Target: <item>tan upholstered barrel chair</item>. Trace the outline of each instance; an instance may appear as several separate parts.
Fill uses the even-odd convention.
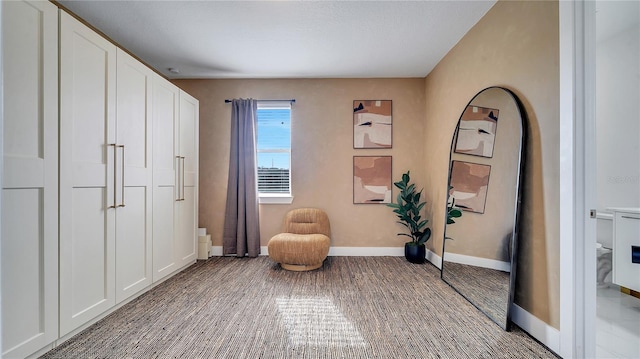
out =
[[[324,211],[314,208],[301,208],[289,211],[286,215],[283,222],[283,233],[278,234],[271,238],[268,243],[268,253],[270,258],[281,265],[282,268],[294,271],[307,271],[316,269],[321,267],[328,254],[330,245],[330,226],[328,216]]]

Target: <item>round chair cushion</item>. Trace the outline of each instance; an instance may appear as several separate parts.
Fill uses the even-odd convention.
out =
[[[280,263],[284,269],[296,271],[304,271],[316,269],[321,267],[328,254],[330,245],[330,238],[323,234],[304,234],[280,233],[271,238],[268,243],[268,253],[270,258],[276,262]]]

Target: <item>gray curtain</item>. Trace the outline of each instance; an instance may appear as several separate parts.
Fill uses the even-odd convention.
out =
[[[233,99],[232,104],[231,127],[231,140],[229,173],[223,242],[223,255],[230,255],[256,257],[260,254],[260,236],[257,181],[256,150],[257,100],[252,99]]]

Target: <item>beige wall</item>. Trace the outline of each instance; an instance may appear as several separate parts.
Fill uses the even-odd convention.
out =
[[[431,243],[437,253],[441,253],[444,217],[444,205],[446,201],[449,141],[442,141],[442,136],[452,136],[459,116],[469,100],[479,91],[490,86],[502,86],[514,91],[523,103],[529,119],[522,219],[522,231],[520,235],[515,303],[554,327],[559,329],[559,86],[559,32],[558,3],[554,1],[499,1],[463,38],[443,59],[425,79],[425,101],[426,123],[424,141],[427,155],[423,162],[426,169],[424,186],[428,201],[434,205],[429,210],[433,217],[434,239]]]
[[[395,223],[395,217],[390,208],[377,204],[352,204],[353,179],[352,160],[353,155],[393,155],[393,177],[396,182],[402,173],[410,168],[414,180],[420,187],[424,185],[424,94],[424,79],[297,79],[277,80],[265,79],[261,80],[176,80],[175,83],[200,101],[200,184],[199,225],[208,229],[215,245],[221,245],[228,172],[231,105],[224,103],[224,99],[236,98],[279,99],[295,98],[296,102],[292,108],[292,187],[295,201],[290,205],[260,205],[262,246],[279,231],[284,214],[290,209],[310,206],[324,209],[329,214],[332,230],[332,246],[361,247],[401,247],[407,238],[395,235],[404,228]],[[393,149],[353,150],[353,101],[364,99],[392,99],[393,131]]]

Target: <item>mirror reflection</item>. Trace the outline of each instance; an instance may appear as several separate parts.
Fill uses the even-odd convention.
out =
[[[516,243],[524,135],[523,116],[518,100],[512,92],[504,88],[492,87],[479,92],[462,111],[452,142],[450,156],[448,215],[445,233],[441,278],[506,331],[509,329],[510,317],[509,307],[512,301],[515,278]]]

